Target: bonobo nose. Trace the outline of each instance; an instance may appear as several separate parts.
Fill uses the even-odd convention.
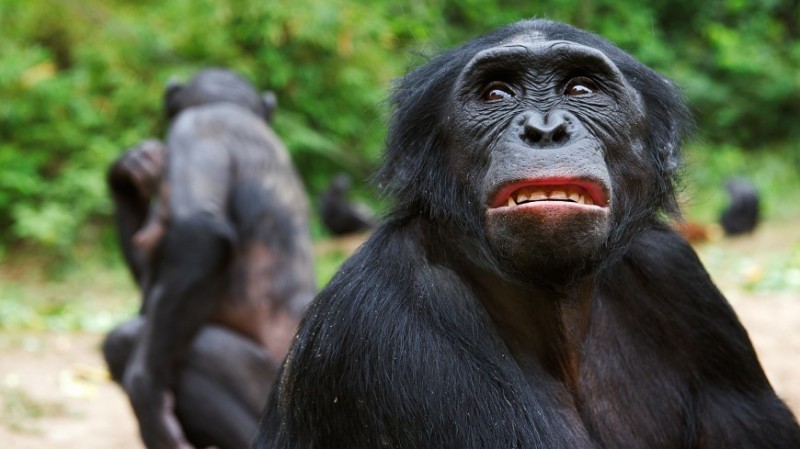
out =
[[[576,128],[577,118],[565,111],[552,111],[546,114],[538,112],[528,112],[522,118],[521,123],[522,127],[520,136],[524,143],[532,147],[539,148],[555,148],[567,145],[573,140]]]

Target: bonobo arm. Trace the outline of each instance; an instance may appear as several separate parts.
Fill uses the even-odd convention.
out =
[[[123,383],[138,419],[143,440],[148,447],[189,447],[175,416],[172,401],[172,390],[177,380],[182,360],[198,330],[207,322],[228,281],[230,261],[235,235],[227,215],[230,186],[233,181],[227,153],[211,142],[197,137],[194,128],[182,129],[183,124],[192,124],[191,116],[176,122],[168,140],[169,156],[165,182],[170,188],[160,193],[162,201],[169,204],[169,222],[150,259],[148,279],[144,295],[145,330],[135,349]]]
[[[139,421],[142,437],[148,448],[165,447],[189,447],[174,413],[172,389],[177,381],[180,366],[195,335],[208,319],[218,298],[222,295],[232,250],[232,234],[227,224],[208,215],[199,215],[172,222],[156,254],[153,281],[146,293],[146,323],[144,333],[135,350],[123,382]]]
[[[107,180],[112,197],[118,236],[126,262],[137,283],[141,286],[144,268],[144,255],[133,243],[134,235],[143,227],[148,215],[151,200],[155,195],[164,170],[165,154],[164,145],[159,140],[149,139],[130,149],[113,162],[108,171]]]

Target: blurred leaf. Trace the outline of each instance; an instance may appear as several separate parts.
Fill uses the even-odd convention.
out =
[[[629,0],[551,0],[535,3],[519,0],[439,0],[406,2],[335,0],[198,0],[136,1],[128,0],[6,0],[0,3],[0,55],[0,203],[0,249],[22,241],[36,244],[68,259],[72,245],[114,241],[94,238],[95,231],[109,225],[110,209],[104,182],[105,168],[120,152],[144,138],[163,137],[167,126],[161,108],[163,86],[170,77],[188,78],[200,68],[224,65],[240,72],[260,88],[275,90],[279,100],[275,129],[288,146],[313,199],[335,172],[346,171],[364,180],[379,163],[388,115],[387,95],[392,80],[439,51],[511,21],[537,16],[566,21],[600,34],[679,82],[696,113],[704,151],[698,175],[691,175],[711,195],[726,175],[756,167],[765,171],[757,177],[767,191],[798,185],[799,175],[790,173],[790,163],[800,164],[796,142],[800,140],[800,39],[798,11],[787,2],[746,0],[703,2],[691,0],[656,0],[643,5]],[[768,214],[787,214],[770,194],[766,196]],[[718,201],[713,199],[704,215],[714,215]],[[774,163],[769,162],[771,149],[778,147]]]

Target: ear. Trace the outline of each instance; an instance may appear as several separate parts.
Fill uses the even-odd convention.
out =
[[[652,143],[656,150],[659,168],[666,176],[673,177],[679,171],[681,164],[681,150],[684,140],[691,134],[693,122],[688,107],[681,91],[671,80],[653,72],[655,76],[649,82],[645,80],[645,84],[637,86],[639,91],[644,97],[649,117],[648,121],[653,137]]]
[[[656,148],[656,153],[658,168],[664,181],[661,191],[665,194],[663,201],[663,210],[673,217],[679,216],[680,210],[675,193],[675,180],[679,177],[681,165],[681,151],[684,140],[692,133],[693,123],[690,113],[682,94],[672,82],[662,78],[660,85],[668,87],[659,94],[657,88],[652,90],[660,96],[651,104],[652,112],[651,121],[655,139],[653,143]]]
[[[168,119],[170,120],[181,111],[180,99],[184,86],[178,79],[173,77],[169,79],[165,87],[163,101],[164,110]]]
[[[679,101],[676,101],[671,112],[662,121],[665,135],[660,148],[660,157],[662,168],[666,175],[672,177],[676,175],[682,163],[681,150],[684,141],[691,132],[692,122],[687,108],[681,97]]]
[[[274,117],[274,114],[277,107],[277,97],[273,91],[263,91],[261,99],[264,110],[264,117],[267,123],[271,123]]]
[[[680,151],[680,143],[679,139],[672,139],[671,141],[664,150],[665,153],[664,158],[664,167],[666,172],[671,176],[673,176],[679,168],[681,164]]]

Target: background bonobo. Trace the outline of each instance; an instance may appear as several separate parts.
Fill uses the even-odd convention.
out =
[[[560,23],[535,20],[517,23],[437,57],[402,80],[393,94],[395,110],[380,178],[395,206],[390,216],[315,299],[291,349],[260,427],[255,447],[262,448],[755,448],[800,448],[800,429],[765,377],[744,329],[688,244],[661,222],[662,214],[676,211],[673,183],[688,112],[673,84],[601,38]]]
[[[320,196],[320,219],[327,230],[332,234],[338,236],[364,231],[374,226],[373,214],[364,204],[352,202],[347,198],[352,183],[350,176],[345,173],[339,173],[332,178],[328,187]]]
[[[112,166],[108,173],[124,255],[144,295],[140,317],[120,325],[106,339],[103,350],[113,376],[126,389],[139,422],[142,438],[149,449],[212,445],[221,449],[247,447],[256,428],[257,420],[298,323],[314,293],[307,197],[284,147],[265,122],[274,108],[273,96],[260,97],[244,80],[226,70],[203,70],[185,86],[171,84],[166,93],[165,106],[172,121],[166,145],[149,140],[123,154]]]
[[[732,236],[750,233],[754,231],[758,224],[760,213],[760,201],[758,191],[751,181],[743,178],[735,178],[727,181],[726,188],[728,195],[728,204],[722,213],[719,221],[726,235]]]

